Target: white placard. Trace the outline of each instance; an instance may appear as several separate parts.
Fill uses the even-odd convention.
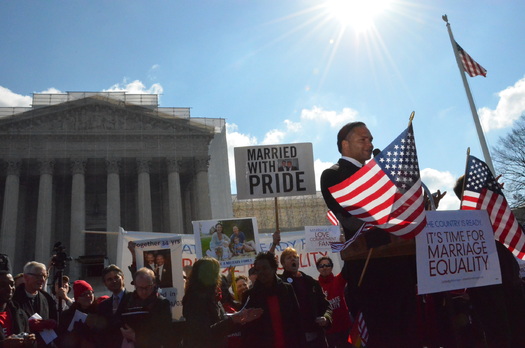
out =
[[[234,148],[234,152],[236,172],[237,198],[242,199],[263,198],[285,196],[310,195],[316,193],[312,143],[296,143],[292,144],[272,145]]]
[[[218,259],[222,267],[239,266],[253,263],[254,259],[259,250],[259,244],[257,223],[255,218],[241,218],[237,219],[221,219],[192,221],[194,232],[197,257],[209,256]]]
[[[330,243],[335,242],[339,242],[341,233],[339,226],[330,226],[305,226],[305,231],[306,249],[309,251],[331,251]]]
[[[487,212],[483,210],[460,210],[456,211],[427,211],[427,224],[424,230],[416,236],[416,246],[418,285],[418,293],[423,294],[497,284],[501,284],[501,274],[492,227]]]

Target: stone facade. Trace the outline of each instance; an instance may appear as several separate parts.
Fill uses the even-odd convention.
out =
[[[327,208],[320,191],[315,195],[310,195],[287,197],[279,197],[277,200],[273,199],[260,199],[238,200],[234,194],[233,199],[233,210],[234,216],[238,218],[245,217],[256,217],[259,231],[261,233],[274,233],[276,226],[276,220],[275,207],[277,201],[278,210],[279,228],[282,232],[293,231],[300,231],[304,230],[304,226],[318,226],[331,225],[326,216]]]
[[[84,231],[117,232],[120,227],[130,231],[145,231],[179,233],[192,233],[191,220],[232,217],[224,119],[189,118],[189,108],[186,115],[180,116],[180,109],[175,113],[165,112],[154,103],[137,105],[126,101],[125,94],[92,94],[73,98],[70,94],[58,94],[59,102],[39,104],[44,96],[35,94],[32,108],[17,110],[10,115],[0,112],[0,160],[3,167],[0,176],[0,210],[1,214],[0,251],[9,255],[15,272],[19,272],[25,261],[36,260],[47,264],[55,242],[60,241],[66,248],[66,252],[75,259],[92,256],[107,257],[109,262],[115,262],[117,234],[89,233]],[[75,279],[83,272],[79,262],[73,260],[69,274]],[[157,101],[157,95],[147,95],[152,101]]]

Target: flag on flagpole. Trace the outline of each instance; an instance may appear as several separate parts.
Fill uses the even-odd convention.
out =
[[[464,51],[460,45],[456,42],[457,51],[458,51],[465,73],[466,72],[472,77],[479,75],[486,77],[487,71],[486,69],[485,69],[479,64],[475,61]]]
[[[353,216],[365,222],[398,236],[405,238],[412,238],[424,228],[426,224],[422,184],[420,176],[412,124],[410,123],[409,127],[404,131],[387,147],[354,174],[344,181],[329,188],[335,200],[347,211]]]
[[[484,162],[473,156],[469,155],[468,157],[463,196],[461,204],[461,210],[487,210],[496,239],[506,246],[516,257],[525,260],[525,232],[522,226],[518,223],[505,198],[500,185],[494,177],[488,167]]]
[[[335,215],[331,210],[328,210],[327,212],[327,216],[328,220],[333,224],[331,225],[335,225],[335,226],[339,225],[339,221]]]

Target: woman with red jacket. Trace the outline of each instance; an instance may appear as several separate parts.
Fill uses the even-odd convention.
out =
[[[346,281],[340,272],[336,277],[332,272],[333,268],[333,260],[329,257],[322,257],[316,261],[316,266],[320,274],[318,278],[320,284],[332,310],[332,325],[326,332],[327,341],[330,348],[353,347],[348,341],[348,337],[351,325],[350,317],[344,294],[344,290],[346,285]]]

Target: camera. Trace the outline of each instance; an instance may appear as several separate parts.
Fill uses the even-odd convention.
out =
[[[15,334],[14,337],[21,339],[26,339],[28,338],[30,334],[25,332],[21,332],[23,333]]]
[[[58,270],[62,270],[64,269],[66,265],[66,261],[71,261],[72,259],[73,258],[67,256],[65,252],[65,247],[60,243],[62,242],[56,242],[53,249],[54,256],[53,256],[51,261],[53,266]]]

